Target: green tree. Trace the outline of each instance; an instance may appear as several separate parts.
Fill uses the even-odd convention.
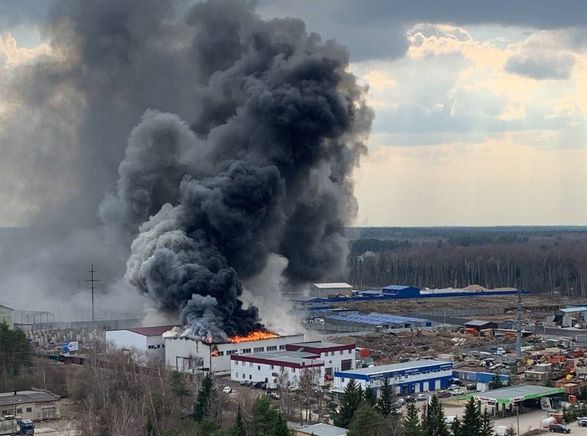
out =
[[[364,401],[362,388],[357,385],[352,378],[348,383],[341,398],[338,412],[334,416],[334,425],[339,427],[348,428],[353,418],[354,414],[363,402]]]
[[[246,427],[244,420],[242,416],[241,409],[239,405],[236,416],[235,423],[231,429],[230,428],[229,435],[232,436],[247,436]]]
[[[404,431],[406,436],[423,436],[424,434],[423,428],[420,422],[417,409],[414,403],[409,403],[407,406],[407,410],[403,422]]]
[[[197,422],[201,422],[206,418],[210,418],[214,423],[218,412],[216,408],[217,395],[216,388],[212,377],[210,374],[206,374],[203,380],[202,385],[199,390],[195,401],[194,410],[194,418]]]
[[[384,418],[374,407],[367,403],[361,405],[355,413],[352,421],[348,428],[348,436],[378,436],[388,434],[383,432],[385,431],[384,424]]]
[[[374,388],[366,388],[364,391],[364,401],[369,405],[374,408],[377,403],[377,399]]]
[[[170,376],[170,383],[172,392],[179,397],[181,403],[183,403],[183,399],[189,396],[190,392],[186,385],[183,375],[177,371],[171,371]]]
[[[487,409],[485,409],[481,417],[481,425],[479,435],[482,436],[494,436],[495,434],[492,421]]]
[[[427,406],[424,414],[423,425],[425,434],[429,436],[447,436],[450,434],[446,423],[443,408],[437,396],[433,395],[430,402]]]
[[[465,406],[465,410],[462,419],[461,431],[459,436],[477,436],[480,434],[481,426],[481,414],[477,403],[473,397],[471,397]]]
[[[458,417],[455,417],[450,426],[450,429],[453,435],[455,436],[459,436],[461,433],[461,422]]]
[[[255,402],[252,409],[251,426],[251,434],[258,436],[288,436],[290,433],[287,427],[287,423],[279,410],[272,406],[271,402],[267,396],[260,396]]]
[[[377,403],[377,409],[381,412],[383,416],[395,415],[397,414],[396,399],[393,391],[393,387],[390,383],[388,377],[383,378],[383,383],[380,390],[380,395],[379,399]]]
[[[4,321],[0,325],[0,375],[2,378],[4,390],[5,389],[11,377],[18,376],[24,369],[32,367],[32,350],[25,333],[19,329],[11,330]]]

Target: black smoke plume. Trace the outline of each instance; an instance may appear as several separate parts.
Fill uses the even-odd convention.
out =
[[[351,172],[365,148],[362,142],[370,127],[371,113],[363,101],[363,90],[348,71],[347,51],[331,41],[323,43],[318,35],[307,33],[303,22],[293,19],[263,21],[246,2],[223,0],[197,4],[187,13],[186,22],[194,31],[188,61],[197,70],[197,81],[187,80],[184,87],[198,87],[195,115],[186,123],[176,115],[149,110],[133,131],[121,165],[117,193],[104,201],[100,210],[104,220],[139,232],[132,244],[126,274],[128,281],[154,299],[163,310],[180,313],[198,335],[222,339],[235,334],[245,334],[260,326],[256,308],[244,308],[238,297],[243,293],[240,280],[261,273],[271,252],[289,259],[285,277],[293,285],[321,278],[340,270],[347,252],[342,228],[357,211],[352,191]]]

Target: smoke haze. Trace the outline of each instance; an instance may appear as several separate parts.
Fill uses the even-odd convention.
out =
[[[42,223],[70,235],[72,227],[85,227],[84,235],[103,247],[106,240],[118,241],[116,258],[106,255],[103,268],[107,274],[120,275],[130,246],[124,279],[152,300],[165,313],[180,313],[198,336],[211,335],[216,338],[245,333],[260,326],[256,307],[242,305],[243,280],[253,283],[260,274],[275,269],[289,287],[331,276],[342,270],[347,248],[341,230],[357,212],[350,175],[365,149],[363,142],[370,128],[372,113],[364,104],[364,93],[348,70],[348,53],[341,47],[306,31],[303,21],[295,19],[261,20],[249,2],[226,0],[202,2],[190,8],[175,1],[62,1],[57,3],[45,28],[52,54],[42,61],[21,66],[13,93],[31,109],[32,116],[22,110],[8,113],[3,122],[19,131],[1,129],[10,152],[21,146],[12,139],[25,133],[24,152],[34,151],[39,171],[35,197],[30,199],[40,212],[31,214],[31,223]],[[284,259],[283,268],[266,268],[273,255]],[[98,250],[85,250],[77,260],[90,262]],[[42,184],[55,179],[55,189],[47,196]],[[254,298],[271,291],[258,286],[250,291]],[[64,153],[69,159],[51,159]]]

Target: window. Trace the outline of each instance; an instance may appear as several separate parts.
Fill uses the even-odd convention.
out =
[[[270,369],[271,368],[272,371],[274,369],[274,365],[271,365]]]
[[[226,355],[232,355],[237,354],[237,350],[227,350],[226,353]]]
[[[243,380],[244,378],[245,380],[245,376],[246,377],[244,373],[242,375]]]
[[[249,380],[252,380],[252,376],[253,375],[249,374]]]
[[[277,346],[268,346],[266,347],[267,351],[273,351],[277,350]]]
[[[251,367],[253,367],[253,362],[250,362],[249,365]]]
[[[339,353],[341,355],[343,355],[343,350],[340,350]]]
[[[32,411],[32,407],[27,407],[26,410],[27,413],[31,413]]]
[[[16,413],[22,413],[22,408],[17,408],[16,411]]]
[[[9,412],[7,410],[3,410],[2,413],[4,415],[9,415]]]
[[[254,347],[254,352],[256,353],[260,352],[264,352],[264,347],[256,347],[255,349]]]
[[[224,351],[219,351],[218,354],[218,356],[224,356]]]
[[[261,366],[259,365],[257,367],[259,372],[261,370]]]
[[[239,365],[238,361],[234,361],[235,366],[238,366]]]
[[[350,350],[349,348],[348,353],[351,354],[352,352],[351,348]]]
[[[239,377],[239,373],[237,371],[235,374],[236,379],[237,378]]]
[[[280,345],[279,348],[281,350],[285,350],[286,346],[284,345]]]
[[[249,354],[251,353],[251,349],[249,348],[245,349],[244,349],[240,352],[243,354]]]

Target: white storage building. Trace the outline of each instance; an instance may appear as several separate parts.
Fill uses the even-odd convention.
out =
[[[133,350],[139,353],[139,356],[146,358],[148,360],[158,359],[163,360],[165,356],[163,333],[172,329],[174,326],[169,325],[165,326],[139,327],[126,329],[112,330],[105,331],[105,336],[106,342],[111,344],[120,349],[127,350]]]

